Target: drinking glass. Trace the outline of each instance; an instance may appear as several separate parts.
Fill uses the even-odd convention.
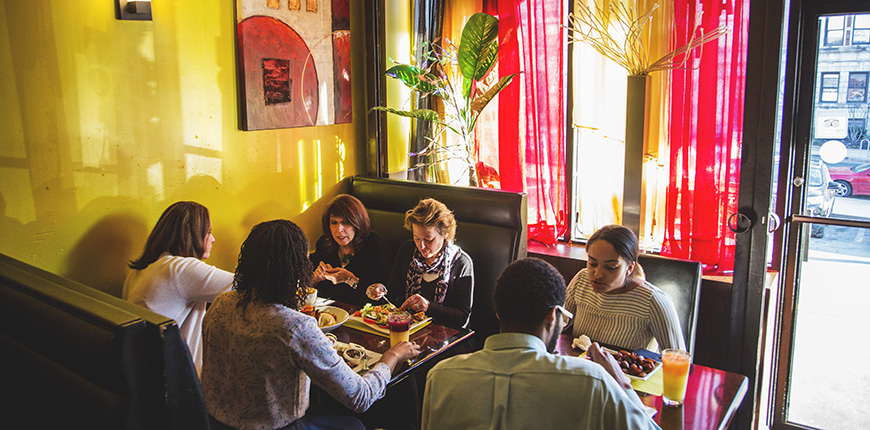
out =
[[[691,356],[687,351],[678,349],[665,349],[662,354],[663,372],[663,401],[667,406],[676,407],[681,406],[685,399],[689,370],[691,362]]]
[[[389,328],[391,346],[394,346],[403,341],[409,341],[409,337],[411,317],[410,313],[403,311],[399,311],[397,312],[393,312],[389,314],[387,320]]]

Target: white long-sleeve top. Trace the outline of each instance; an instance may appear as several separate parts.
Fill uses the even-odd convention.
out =
[[[578,337],[585,334],[593,341],[630,350],[635,350],[641,348],[654,349],[652,341],[654,338],[662,350],[668,348],[686,349],[678,316],[672,300],[666,293],[649,282],[645,282],[628,292],[619,294],[603,294],[593,291],[585,267],[572,280],[568,286],[565,307],[575,315],[573,325],[573,336]]]
[[[233,282],[233,273],[212,266],[194,257],[181,257],[165,254],[144,269],[131,271],[126,278],[123,289],[123,299],[175,320],[179,324],[179,329],[188,346],[198,375],[202,365],[202,321],[206,311],[206,304],[212,301],[221,293],[227,290]]]

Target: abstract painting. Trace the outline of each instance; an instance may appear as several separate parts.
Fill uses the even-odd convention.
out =
[[[352,116],[349,0],[236,0],[237,11],[236,38],[239,68],[240,130],[256,130],[321,125],[351,122]]]

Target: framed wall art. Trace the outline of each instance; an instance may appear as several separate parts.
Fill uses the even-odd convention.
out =
[[[344,123],[352,121],[349,0],[236,0],[236,38],[239,74],[239,127],[243,130],[257,130]]]

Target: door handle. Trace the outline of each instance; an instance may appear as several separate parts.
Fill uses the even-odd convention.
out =
[[[774,212],[769,212],[767,218],[768,224],[767,229],[768,233],[772,233],[778,229],[781,225],[781,218]]]
[[[741,234],[749,231],[752,225],[752,222],[749,217],[739,212],[730,215],[727,221],[727,226],[730,230],[736,234]]]

